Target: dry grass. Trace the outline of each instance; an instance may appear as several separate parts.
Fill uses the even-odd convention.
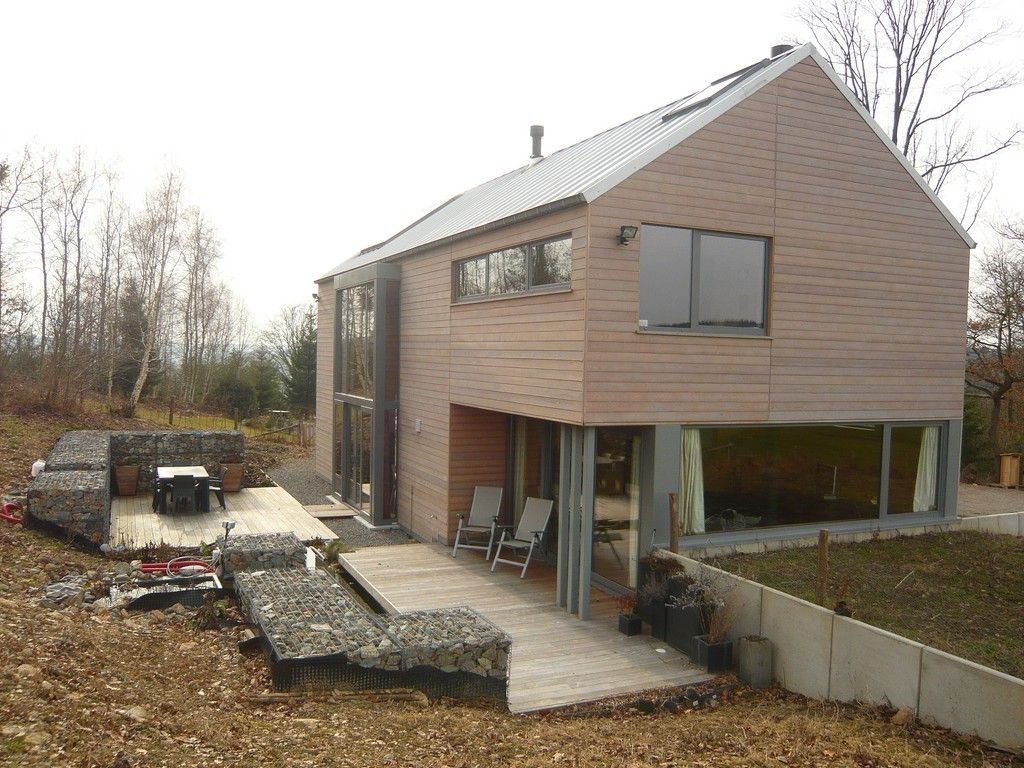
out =
[[[0,765],[120,768],[151,766],[492,766],[855,766],[859,767],[1022,766],[1024,761],[984,748],[976,742],[922,726],[896,727],[883,712],[811,701],[777,691],[743,692],[720,708],[685,713],[644,715],[630,709],[585,706],[569,712],[523,717],[478,706],[439,702],[424,708],[408,704],[365,705],[321,700],[258,706],[241,702],[238,697],[269,690],[269,678],[262,659],[239,656],[232,631],[193,633],[184,623],[156,622],[146,615],[127,618],[99,617],[72,609],[56,611],[41,607],[32,588],[64,573],[99,567],[103,561],[33,532],[4,526],[0,531],[0,557],[9,579],[0,583],[0,643],[8,651],[0,663],[0,718],[6,729],[0,737]],[[26,661],[41,670],[37,677],[18,676],[15,667]],[[143,717],[132,718],[130,709],[143,706]]]
[[[853,611],[855,618],[937,648],[1024,678],[1024,539],[965,531],[830,546],[829,558],[830,608],[841,596]],[[815,593],[816,547],[784,550],[760,555],[738,555],[718,560],[714,565],[813,602]]]

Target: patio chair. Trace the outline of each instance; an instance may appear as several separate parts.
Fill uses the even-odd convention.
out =
[[[490,559],[497,528],[503,489],[499,487],[475,486],[468,522],[460,515],[452,554],[454,558],[460,548],[478,549],[486,551],[486,559]],[[469,536],[479,536],[485,533],[488,537],[487,544],[479,543],[468,543]]]
[[[210,478],[209,483],[209,490],[214,493],[222,509],[226,509],[225,496],[225,492],[240,492],[244,471],[243,465],[239,464],[221,465],[219,476],[215,478]]]
[[[522,516],[514,536],[509,537],[507,525],[502,532],[493,561],[491,571],[495,570],[496,565],[501,562],[522,567],[520,578],[524,578],[535,547],[541,544],[549,521],[553,506],[553,500],[527,498]],[[500,557],[503,548],[527,552],[524,561],[505,559]]]
[[[197,501],[197,492],[199,485],[196,479],[193,475],[176,474],[173,478],[172,487],[172,499],[174,512],[176,511],[187,502],[190,510],[194,512],[198,510]]]

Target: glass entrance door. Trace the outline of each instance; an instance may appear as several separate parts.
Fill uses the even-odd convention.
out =
[[[371,510],[372,413],[372,409],[347,403],[345,410],[344,480],[342,494],[345,501],[358,510],[369,514]]]
[[[595,487],[592,568],[595,575],[624,587],[635,588],[638,551],[640,464],[641,431],[635,428],[598,428],[596,433],[595,466]]]

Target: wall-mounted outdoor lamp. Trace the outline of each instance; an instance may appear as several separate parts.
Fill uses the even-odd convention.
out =
[[[635,238],[638,232],[638,226],[624,225],[620,227],[619,242],[620,245],[627,245]]]

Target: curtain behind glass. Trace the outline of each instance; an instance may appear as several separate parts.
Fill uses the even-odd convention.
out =
[[[705,533],[703,466],[700,430],[693,428],[682,428],[681,449],[680,519],[679,524],[683,536]]]
[[[937,509],[937,491],[940,430],[938,426],[930,426],[922,429],[921,444],[919,455],[913,505],[913,512],[925,512]]]

